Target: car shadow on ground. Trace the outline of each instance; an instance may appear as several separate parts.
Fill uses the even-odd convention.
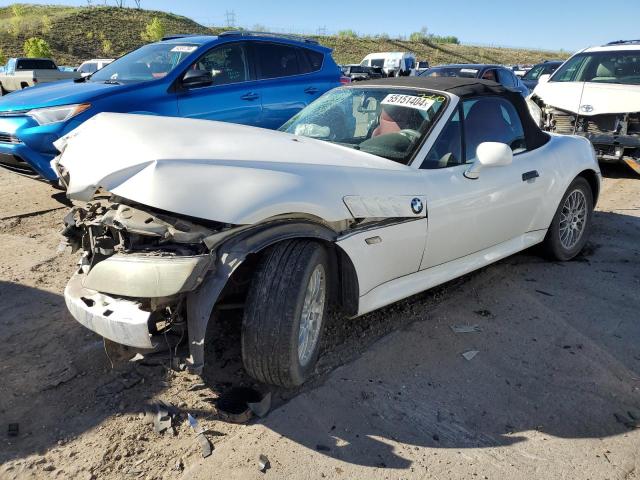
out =
[[[563,438],[599,438],[627,433],[640,419],[640,400],[637,380],[640,373],[640,326],[636,321],[640,303],[631,286],[640,282],[638,263],[640,218],[610,213],[597,213],[592,242],[584,255],[569,263],[548,263],[529,250],[439,288],[421,294],[355,320],[332,317],[324,340],[325,352],[319,362],[318,375],[298,391],[275,391],[274,411],[260,422],[279,434],[306,447],[352,464],[407,469],[411,464],[391,443],[439,448],[469,448],[512,445],[524,439],[517,433],[532,430]],[[4,439],[0,462],[44,451],[99,425],[108,417],[122,413],[137,413],[143,403],[164,388],[162,373],[153,367],[136,371],[145,381],[100,395],[105,386],[122,384],[122,370],[112,370],[100,340],[70,318],[60,295],[10,282],[0,282],[2,304],[0,340],[9,347],[0,350],[4,386],[0,392],[0,425]],[[207,351],[215,353],[204,379],[213,391],[250,382],[242,370],[236,341],[238,321],[220,325],[219,338],[230,338],[233,342],[211,343]],[[463,335],[451,331],[451,323],[478,324],[482,332]],[[210,409],[188,409],[204,418],[216,418],[213,398]],[[19,437],[5,437],[8,423],[20,423]],[[460,354],[473,349],[481,352],[469,362]]]
[[[112,369],[100,338],[73,320],[67,312],[62,296],[51,292],[7,281],[0,281],[0,301],[2,309],[0,313],[0,364],[2,371],[0,394],[0,464],[35,453],[41,454],[53,447],[63,444],[81,434],[96,427],[108,417],[128,412],[138,412],[146,400],[162,389],[162,378],[156,367]],[[18,436],[8,436],[9,424],[18,424]]]
[[[626,165],[618,163],[600,163],[600,167],[602,175],[607,178],[616,178],[614,179],[623,178],[640,180],[640,175],[638,174]]]
[[[535,248],[504,260],[460,280],[354,320],[337,319],[341,326],[331,325],[319,369],[331,370],[355,357],[355,361],[327,375],[325,370],[297,392],[278,392],[280,402],[262,424],[283,437],[328,456],[357,465],[403,469],[412,466],[401,451],[414,446],[451,449],[503,447],[526,441],[525,431],[566,439],[594,439],[627,434],[640,425],[640,329],[637,319],[640,303],[637,292],[640,281],[640,248],[634,240],[640,236],[640,218],[597,211],[593,238],[581,255],[571,262],[547,262]],[[452,325],[479,325],[480,333],[457,334],[451,329]],[[374,345],[360,339],[370,328],[386,337]],[[480,352],[470,361],[460,354],[475,350]]]

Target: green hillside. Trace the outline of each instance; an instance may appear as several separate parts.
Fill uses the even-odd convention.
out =
[[[0,8],[0,50],[6,57],[22,55],[23,44],[28,37],[43,37],[51,47],[54,58],[59,65],[76,65],[89,58],[104,57],[117,57],[145,43],[141,38],[141,33],[155,16],[162,21],[167,33],[218,33],[222,28],[207,28],[186,17],[156,11],[109,7],[73,7],[23,4],[18,6],[17,12],[12,6]],[[334,36],[314,37],[322,44],[334,49],[334,57],[338,63],[358,63],[366,54],[377,51],[412,51],[421,59],[427,59],[431,64],[454,63],[536,63],[543,59],[566,58],[568,53],[530,50],[482,47],[465,45],[426,43],[377,38],[346,38]]]

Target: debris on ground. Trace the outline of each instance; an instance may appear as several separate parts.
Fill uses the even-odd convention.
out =
[[[205,431],[199,425],[195,417],[194,417],[188,412],[187,416],[189,424],[195,433],[199,444],[201,449],[202,457],[205,458],[211,455],[213,448],[212,444],[209,440],[205,435]]]
[[[264,395],[261,401],[257,402],[250,402],[247,404],[250,409],[253,413],[255,415],[261,418],[267,415],[271,408],[271,392]]]
[[[217,399],[216,406],[219,414],[225,419],[234,423],[245,423],[249,421],[253,415],[253,412],[249,405],[252,404],[260,404],[264,397],[255,389],[247,387],[233,387],[226,391]]]
[[[479,325],[475,324],[477,325],[454,325],[450,326],[450,327],[454,333],[475,333],[480,332],[482,331]]]
[[[211,443],[206,436],[202,433],[201,433],[197,435],[197,439],[201,449],[201,453],[203,458],[206,458],[212,454],[213,448],[212,444]]]
[[[470,361],[480,352],[476,350],[471,350],[463,353],[462,352],[462,356],[468,361]]]
[[[14,437],[18,436],[19,432],[19,424],[17,423],[12,423],[8,424],[8,432],[7,432],[9,437]]]
[[[195,383],[188,387],[187,391],[196,391],[201,390],[206,388],[206,384],[204,383]]]
[[[79,373],[76,368],[72,364],[68,364],[57,370],[49,375],[43,388],[43,390],[47,390],[55,388],[62,384],[66,383],[76,377]]]
[[[554,295],[550,293],[543,290],[536,289],[535,291],[543,295],[553,297]]]
[[[484,317],[488,317],[491,316],[491,312],[489,310],[484,309],[480,310],[474,311],[477,315]]]
[[[259,463],[258,461],[259,469],[262,473],[266,473],[266,472],[271,466],[270,462],[267,456],[263,454],[262,453],[259,457]]]
[[[162,433],[168,429],[172,429],[175,435],[174,425],[176,416],[179,412],[172,404],[160,400],[145,407],[144,411],[139,416],[148,424],[152,424],[154,432],[158,433]]]

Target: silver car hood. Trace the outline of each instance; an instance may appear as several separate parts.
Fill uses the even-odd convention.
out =
[[[250,224],[278,215],[293,213],[306,213],[330,222],[353,218],[344,202],[344,197],[359,197],[369,201],[374,198],[387,198],[382,203],[396,204],[399,196],[420,195],[421,182],[414,169],[370,154],[322,141],[264,129],[211,121],[129,114],[100,113],[55,143],[61,153],[52,163],[56,170],[64,169],[68,175],[67,195],[73,199],[88,201],[99,188],[142,204],[180,214],[232,224]]]

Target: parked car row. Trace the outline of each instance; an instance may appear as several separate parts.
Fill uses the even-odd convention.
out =
[[[501,65],[481,64],[453,64],[451,65],[444,65],[430,68],[421,73],[420,76],[435,77],[450,77],[477,78],[491,81],[499,83],[511,90],[518,92],[524,97],[529,95],[529,90],[520,79],[512,71]]]
[[[381,67],[370,67],[357,64],[350,64],[348,65],[341,65],[340,67],[343,75],[351,79],[352,82],[374,79],[382,78],[386,77],[386,75]]]
[[[592,144],[626,161],[637,152],[635,96],[629,94],[629,84],[640,83],[638,41],[584,50],[563,64],[549,77],[542,65],[533,96],[514,72],[500,65],[447,65],[428,68],[416,77],[416,58],[400,52],[370,54],[361,65],[336,66],[329,49],[309,40],[242,31],[212,36],[172,36],[142,47],[83,77],[25,89],[0,99],[0,166],[60,183],[69,198],[81,202],[65,218],[64,234],[73,250],[81,250],[79,266],[65,289],[65,301],[75,320],[109,340],[145,353],[168,347],[199,374],[205,366],[205,336],[216,306],[242,306],[241,347],[245,370],[258,381],[285,387],[300,385],[313,372],[329,310],[334,307],[346,317],[357,317],[540,243],[553,260],[568,260],[579,254],[587,240],[602,178]]]
[[[53,143],[101,111],[121,112],[194,118],[225,121],[276,129],[305,106],[325,92],[340,85],[341,73],[331,56],[330,50],[313,41],[245,32],[231,32],[217,36],[174,36],[142,47],[112,62],[90,75],[81,77],[79,72],[73,74],[74,79],[23,90],[0,99],[0,165],[15,172],[57,182],[57,177],[49,162],[60,152]],[[52,61],[47,61],[58,76],[67,75],[59,72]],[[38,71],[28,73],[35,79],[40,75]]]

